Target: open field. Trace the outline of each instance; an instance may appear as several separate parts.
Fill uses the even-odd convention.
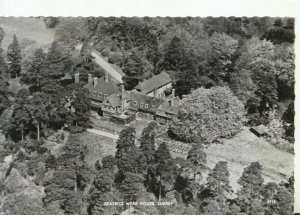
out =
[[[259,138],[249,131],[249,128],[245,128],[237,135],[229,140],[225,140],[223,144],[214,144],[209,146],[204,149],[207,155],[208,165],[211,169],[219,161],[227,161],[230,174],[231,185],[235,191],[239,188],[237,181],[242,173],[244,168],[248,166],[252,162],[259,161],[262,166],[263,170],[264,183],[286,181],[291,174],[294,168],[294,155],[287,152],[281,151],[276,148],[268,142],[263,138]]]
[[[116,143],[113,139],[109,138],[99,135],[87,132],[84,132],[80,137],[80,141],[85,145],[86,145],[88,150],[88,154],[85,156],[85,160],[91,168],[94,168],[94,165],[97,160],[101,160],[104,157],[108,155],[115,155],[116,147]]]
[[[16,35],[20,42],[24,39],[28,39],[31,40],[36,41],[38,45],[44,48],[48,48],[52,42],[53,42],[55,33],[54,29],[47,29],[42,19],[40,18],[28,18],[4,17],[0,17],[0,25],[4,30],[5,33],[4,38],[1,45],[5,52],[6,52],[8,46],[11,42],[14,34]]]

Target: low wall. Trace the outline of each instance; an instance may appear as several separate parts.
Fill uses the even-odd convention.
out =
[[[157,137],[156,140],[156,146],[158,147],[160,144],[165,143],[168,147],[169,151],[172,152],[178,153],[186,156],[191,148],[192,146],[188,144],[187,144],[177,141],[166,138],[161,138]]]

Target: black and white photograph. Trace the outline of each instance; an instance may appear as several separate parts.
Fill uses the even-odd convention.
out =
[[[84,17],[50,16],[16,17],[0,16],[0,215],[219,215],[294,215],[295,99],[295,17],[272,16],[258,17],[241,16],[171,17],[102,17]]]

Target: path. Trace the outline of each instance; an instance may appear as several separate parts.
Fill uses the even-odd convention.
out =
[[[92,49],[91,54],[94,58],[94,61],[102,68],[107,72],[115,79],[120,83],[124,83],[123,82],[122,78],[126,75],[121,71],[119,71],[116,69],[109,63],[105,60],[103,58],[100,54],[100,53]]]
[[[92,133],[100,135],[106,137],[116,140],[120,137],[119,136],[118,134],[113,134],[106,131],[104,131],[97,129],[87,129],[87,131]]]
[[[97,51],[93,49],[91,50],[91,54],[94,58],[94,61],[103,69],[110,74],[110,76],[117,80],[119,83],[123,83],[123,77],[126,75],[122,71],[115,68],[114,67],[114,66],[105,60],[101,54]],[[82,50],[81,49],[83,45],[84,44],[80,43],[75,46],[75,49],[80,50]]]

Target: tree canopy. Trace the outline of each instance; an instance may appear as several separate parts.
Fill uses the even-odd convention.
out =
[[[209,89],[204,89],[202,88],[192,91],[192,93],[183,98],[176,117],[172,122],[169,129],[170,135],[183,141],[188,142],[194,142],[199,141],[203,143],[211,142],[219,138],[228,137],[233,135],[240,130],[245,122],[245,112],[243,104],[233,94],[228,87],[213,87]]]

